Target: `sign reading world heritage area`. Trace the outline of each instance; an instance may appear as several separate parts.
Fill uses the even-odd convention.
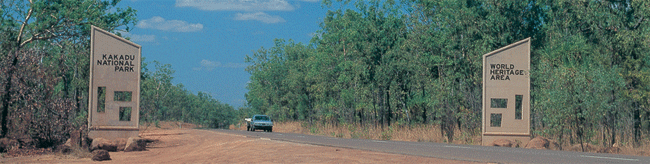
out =
[[[482,117],[483,121],[482,126],[482,145],[486,146],[491,144],[498,139],[507,139],[514,142],[527,143],[530,139],[530,42],[530,38],[528,38],[483,55],[483,113]]]
[[[89,135],[90,138],[97,138],[97,137],[109,139],[137,137],[139,129],[139,114],[141,55],[141,46],[92,25],[91,34],[90,78],[89,101],[89,115],[88,119]]]

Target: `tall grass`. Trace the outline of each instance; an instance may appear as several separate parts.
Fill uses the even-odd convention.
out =
[[[396,125],[384,128],[373,126],[361,126],[357,124],[339,124],[339,126],[335,126],[330,124],[316,124],[310,125],[305,122],[275,122],[273,132],[294,133],[325,136],[343,138],[361,139],[384,140],[406,141],[417,142],[430,142],[449,143],[446,137],[442,135],[440,127],[436,125]],[[478,128],[474,133],[462,132],[456,129],[454,139],[452,143],[457,144],[461,144],[480,145],[481,141],[481,137]],[[243,123],[231,128],[238,130],[246,130],[246,124]]]

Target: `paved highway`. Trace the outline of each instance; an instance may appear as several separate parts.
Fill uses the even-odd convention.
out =
[[[254,132],[233,130],[215,130],[213,131],[224,133],[244,135],[252,137],[308,144],[326,146],[356,149],[399,154],[422,156],[447,159],[482,162],[507,163],[646,163],[650,163],[650,157],[609,154],[564,151],[542,150],[519,148],[490,147],[486,146],[464,145],[446,144],[442,143],[422,142],[386,141],[378,140],[349,139],[289,133],[279,133],[275,132],[271,133],[258,131]]]

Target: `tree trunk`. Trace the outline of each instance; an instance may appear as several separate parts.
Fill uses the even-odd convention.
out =
[[[583,138],[583,130],[584,126],[582,125],[584,120],[584,118],[583,117],[579,117],[578,114],[582,112],[582,109],[580,108],[578,108],[578,110],[575,115],[576,117],[576,128],[577,132],[576,132],[578,139],[580,143],[582,152],[585,152]]]
[[[422,110],[422,115],[423,123],[426,124],[427,124],[427,107],[425,103],[424,104],[423,102],[421,107],[423,111]],[[422,95],[424,98],[425,96],[425,92],[426,94],[425,90],[424,85],[424,84],[421,85]]]
[[[616,142],[616,128],[612,128],[611,133],[612,131],[612,136],[609,146],[613,146]]]
[[[7,78],[6,82],[4,95],[2,97],[2,112],[0,116],[1,118],[0,125],[1,123],[1,129],[0,138],[3,138],[7,136],[8,130],[7,120],[10,103],[11,99],[11,95],[13,75],[15,70],[15,66],[17,65],[18,60],[17,56],[19,52],[10,52],[9,54],[12,59],[13,57],[11,64],[8,68],[7,75],[6,73]]]
[[[427,107],[424,105],[422,105],[422,110],[423,108],[422,115],[423,123],[426,124],[427,124]]]
[[[386,90],[385,92],[386,96],[385,100],[386,102],[387,113],[386,113],[387,126],[390,127],[391,125],[391,123],[392,111],[390,103],[391,99],[390,101],[390,85],[389,85]]]
[[[611,141],[609,146],[613,146],[615,144],[616,140],[616,123],[617,117],[616,119],[617,113],[617,112],[615,109],[611,111],[613,112],[609,112],[607,113],[611,114],[609,118],[610,119],[609,122],[611,130]],[[616,102],[615,91],[613,90],[611,90],[612,99],[611,102],[614,103]]]
[[[640,117],[640,111],[639,106],[637,102],[635,102],[634,104],[633,102],[634,114],[633,112],[634,126],[634,142],[633,146],[636,148],[637,147],[639,147],[640,131],[641,122]]]
[[[358,113],[359,120],[359,124],[362,128],[363,126],[363,113],[364,111],[362,107],[361,109]]]

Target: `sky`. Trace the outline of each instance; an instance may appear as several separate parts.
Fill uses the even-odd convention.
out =
[[[248,64],[244,62],[246,55],[250,55],[261,48],[272,48],[274,39],[291,39],[296,42],[309,43],[314,33],[320,29],[320,25],[328,9],[321,7],[320,0],[175,0],[123,0],[117,4],[119,8],[131,7],[137,11],[137,24],[127,33],[121,32],[123,36],[128,37],[134,42],[142,46],[142,56],[145,57],[145,62],[158,61],[164,64],[170,64],[175,71],[173,75],[173,84],[182,83],[187,89],[195,94],[200,91],[210,94],[213,98],[237,108],[245,106],[246,85],[250,80],[250,74],[244,70]],[[153,72],[153,64],[148,67]]]

